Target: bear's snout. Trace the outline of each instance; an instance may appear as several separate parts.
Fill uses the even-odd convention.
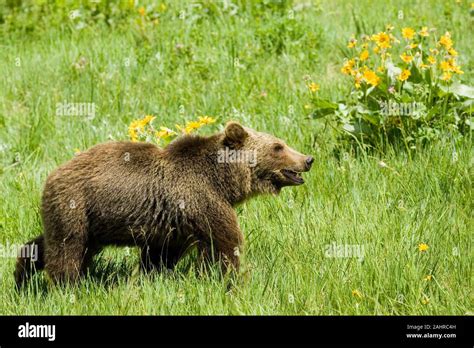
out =
[[[306,159],[305,163],[306,169],[306,171],[309,171],[310,170],[312,165],[314,161],[314,158],[312,156],[308,156]]]

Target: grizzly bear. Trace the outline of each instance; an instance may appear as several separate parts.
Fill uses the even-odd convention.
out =
[[[224,271],[238,270],[243,237],[233,207],[256,194],[278,194],[283,187],[304,184],[301,173],[310,170],[314,157],[304,155],[287,146],[283,141],[271,135],[255,131],[230,121],[223,131],[208,137],[183,135],[162,149],[150,143],[130,142],[113,142],[96,145],[53,171],[48,177],[43,191],[41,212],[45,233],[29,242],[25,246],[38,245],[39,251],[36,261],[26,257],[18,257],[14,279],[19,287],[36,271],[44,268],[53,282],[75,282],[84,274],[93,256],[106,246],[138,246],[141,250],[141,265],[145,271],[172,269],[189,249],[197,246],[201,260],[207,263],[219,261]]]

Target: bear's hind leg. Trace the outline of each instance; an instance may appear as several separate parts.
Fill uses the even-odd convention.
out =
[[[87,254],[87,247],[81,238],[68,238],[67,242],[56,243],[53,241],[46,250],[46,262],[45,269],[52,280],[56,283],[69,283],[73,284],[77,282],[83,274],[92,256]]]
[[[77,194],[77,188],[68,187],[59,191],[51,189],[43,196],[42,212],[44,223],[45,249],[45,270],[54,283],[76,283],[83,274],[97,249],[89,239],[89,227],[84,198]],[[68,201],[63,198],[59,199],[58,197],[73,197]],[[61,182],[54,184],[61,188]]]
[[[47,235],[46,239],[45,258],[45,269],[54,283],[76,283],[85,272],[93,256],[99,249],[88,245],[87,232],[84,224],[84,228],[75,227],[74,232],[62,238],[65,234],[60,231],[56,228],[52,233]]]

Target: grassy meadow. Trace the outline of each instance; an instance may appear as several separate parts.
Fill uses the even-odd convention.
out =
[[[361,23],[373,34],[392,24],[396,28],[429,26],[452,35],[464,72],[460,80],[469,85],[474,84],[473,20],[470,1],[353,1],[233,2],[211,1],[119,2],[106,14],[78,1],[61,1],[52,6],[41,0],[31,13],[0,0],[0,245],[21,244],[43,232],[39,209],[42,187],[49,172],[75,154],[103,141],[128,140],[128,124],[145,115],[155,115],[155,124],[171,127],[207,114],[217,119],[216,123],[199,131],[202,135],[217,132],[230,119],[252,128],[276,135],[301,152],[316,157],[312,170],[305,174],[305,186],[284,189],[278,197],[258,197],[236,208],[246,241],[241,273],[229,292],[225,280],[215,274],[196,277],[193,253],[181,261],[173,273],[145,275],[138,271],[138,251],[133,248],[109,248],[97,257],[88,277],[76,287],[50,287],[44,273],[34,277],[26,291],[16,292],[13,283],[14,258],[0,258],[0,315],[40,314],[87,315],[208,315],[212,314],[251,315],[460,315],[473,313],[473,171],[472,135],[442,137],[410,151],[391,146],[384,151],[359,152],[342,145],[325,119],[313,119],[306,105],[310,102],[307,77],[319,84],[319,95],[330,100],[343,100],[352,86],[340,71],[344,58],[340,50]],[[95,117],[57,115],[57,103],[95,103]],[[342,256],[329,251],[339,247],[345,248]]]

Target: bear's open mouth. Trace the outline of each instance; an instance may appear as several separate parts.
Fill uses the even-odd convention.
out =
[[[282,169],[280,172],[289,182],[296,185],[300,185],[304,183],[304,181],[302,177],[300,172],[297,172],[292,170],[286,169]]]

